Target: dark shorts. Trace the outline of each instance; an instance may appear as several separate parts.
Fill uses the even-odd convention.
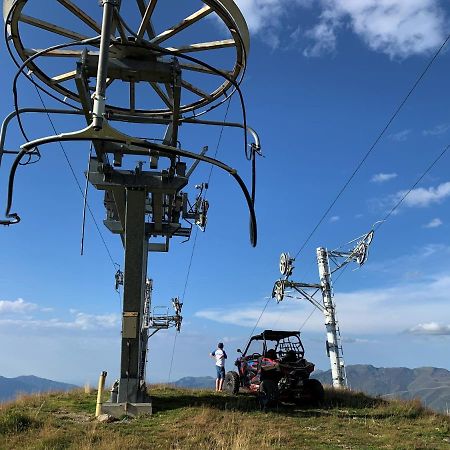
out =
[[[223,367],[216,366],[217,375],[216,378],[219,379],[224,379],[225,377],[225,368]]]

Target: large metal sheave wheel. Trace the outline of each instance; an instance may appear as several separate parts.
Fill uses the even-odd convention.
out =
[[[208,64],[226,75],[228,79],[201,65],[178,58],[182,72],[180,113],[195,115],[219,105],[235,90],[232,81],[239,83],[243,75],[249,48],[248,28],[242,15],[233,0],[128,0],[119,2],[114,17],[110,54],[112,58],[132,57],[141,61],[169,61],[173,57],[156,53],[145,44],[157,45],[165,49],[192,56]],[[103,9],[96,0],[3,0],[4,17],[7,22],[9,37],[22,61],[41,50],[60,43],[87,39],[100,35]],[[129,80],[107,79],[106,110],[125,113],[157,115],[170,115],[173,109],[173,92],[169,84],[156,81]],[[55,51],[37,58],[27,65],[34,76],[64,97],[76,102],[80,101],[75,81],[77,63],[86,47],[88,57],[97,58],[99,50],[97,45],[85,45]],[[90,77],[90,88],[95,87],[95,77]]]

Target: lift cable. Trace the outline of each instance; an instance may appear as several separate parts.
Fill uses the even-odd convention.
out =
[[[311,312],[306,319],[302,324],[299,329],[300,332],[312,316],[317,309],[314,305],[313,308]],[[346,265],[343,269],[338,275],[334,281],[333,280],[333,285],[335,285],[339,279],[345,272],[349,266],[350,265]],[[312,295],[312,298],[319,290],[318,288]]]
[[[385,216],[382,220],[378,221],[374,228],[374,231],[378,230],[391,216],[400,206],[406,198],[412,191],[432,169],[438,162],[446,153],[450,149],[450,144],[447,144],[441,152],[422,173],[419,177],[413,184],[404,194]],[[299,331],[303,328],[308,321],[316,310],[314,306],[313,309],[307,318],[301,326]],[[336,280],[332,283],[335,285],[338,279],[343,275],[345,270],[350,266],[346,265],[336,278]],[[314,292],[313,296],[316,294]]]
[[[119,266],[114,260],[111,252],[100,229],[99,225],[88,202],[86,200],[86,206],[93,221],[96,229],[101,240],[104,246],[108,256],[115,270]],[[74,169],[66,151],[61,141],[58,142],[73,178],[84,200],[84,195],[83,189],[74,170]],[[35,87],[36,91],[39,97],[41,103],[45,111],[54,133],[57,134],[56,128],[50,114],[49,114],[46,106],[42,96],[39,90]]]
[[[224,129],[225,122],[226,122],[231,102],[231,96],[228,101],[227,107],[225,113],[223,123],[221,127],[218,140],[214,154],[213,158],[216,159],[218,152]],[[207,181],[207,186],[206,190],[208,189],[214,168],[213,164],[212,166],[211,164]]]
[[[358,164],[350,176],[339,191],[334,199],[322,215],[320,219],[305,240],[296,254],[295,257],[299,255],[305,247],[336,203],[367,159],[379,142],[413,93],[435,61],[446,45],[450,38],[450,33],[430,60],[418,77],[408,92],[394,112],[369,149]]]
[[[413,184],[404,194],[385,216],[382,220],[378,221],[374,228],[374,231],[378,230],[391,216],[400,206],[406,198],[411,192],[420,182],[431,170],[445,154],[450,148],[450,144],[447,144],[441,152],[424,171],[420,176]],[[300,327],[298,331],[301,331],[317,309],[314,305],[312,310]],[[333,285],[335,285],[340,277],[345,273],[345,270],[350,266],[346,265],[333,282]],[[318,290],[311,295],[314,296],[318,291]]]
[[[373,143],[348,179],[346,181],[334,199],[325,211],[315,226],[305,240],[296,254],[295,259],[301,253],[333,207],[347,188],[350,183],[377,145],[406,103],[444,48],[450,39],[450,33],[439,48],[432,57],[392,115]],[[450,146],[450,143],[437,158],[433,162],[410,189],[400,200],[385,217],[383,221],[378,224],[375,229],[378,229],[391,215],[400,205],[411,191],[431,169],[445,153]],[[270,301],[269,297],[250,335],[252,336],[262,317]],[[307,320],[312,316],[312,312]]]
[[[253,336],[253,334],[259,323],[269,303],[271,299],[269,296],[262,310],[260,315],[257,320],[255,325],[252,330],[250,334],[249,339]]]
[[[193,260],[198,234],[198,227],[196,227],[193,245],[188,266],[184,287],[182,297],[183,303],[185,298]],[[224,125],[226,121],[228,114],[231,101],[231,96],[228,101],[228,102],[223,121],[216,146],[213,158],[216,158],[219,151],[220,145],[222,138],[224,129]],[[169,385],[171,378],[172,370],[178,332],[175,331],[170,366],[169,365],[168,383]],[[212,174],[214,166],[211,165],[207,181],[207,186],[204,191],[207,191],[209,187]]]
[[[376,230],[380,228],[400,206],[406,198],[412,191],[422,180],[445,154],[450,148],[450,144],[447,144],[441,152],[432,162],[425,170],[408,190],[404,194],[399,200],[385,216],[382,220],[378,221],[374,229]]]
[[[197,241],[198,233],[199,228],[196,226],[194,239],[193,243],[189,262],[185,282],[182,297],[183,304],[186,293],[192,265],[194,255]],[[168,377],[168,383],[170,383],[173,365],[174,357],[176,346],[177,337],[179,333],[175,329],[175,334],[174,338],[172,351]]]

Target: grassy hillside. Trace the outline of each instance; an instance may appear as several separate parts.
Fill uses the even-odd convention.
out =
[[[450,417],[432,413],[417,402],[389,401],[371,398],[359,393],[341,393],[327,390],[326,399],[321,408],[305,408],[282,406],[265,413],[258,410],[255,398],[245,395],[233,397],[204,390],[190,390],[161,386],[152,388],[154,407],[154,415],[146,417],[109,423],[99,423],[93,419],[96,393],[86,395],[81,391],[73,391],[68,393],[27,396],[0,408],[0,449],[121,449],[196,449],[226,450],[249,449],[403,449],[450,449]]]

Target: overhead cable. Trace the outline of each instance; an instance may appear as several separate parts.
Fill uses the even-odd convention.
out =
[[[118,268],[118,265],[113,258],[110,250],[101,231],[97,221],[89,204],[85,198],[85,194],[76,174],[66,151],[61,141],[57,141],[60,147],[75,183],[86,204],[86,206],[93,221],[99,236],[104,246],[108,256],[114,268]],[[47,108],[39,90],[35,87],[37,93],[39,97],[41,103],[46,113],[54,133],[57,135],[56,128],[50,114],[47,112]]]
[[[450,147],[450,144],[447,144],[441,152],[432,162],[425,170],[409,189],[403,195],[387,214],[385,216],[382,220],[378,221],[374,229],[376,230],[380,228],[400,206],[407,197],[412,191],[431,170],[437,163],[446,153]]]
[[[408,92],[399,105],[395,110],[386,124],[378,135],[375,140],[356,167],[325,211],[315,226],[305,240],[298,251],[295,256],[296,257],[300,254],[336,203],[360,169],[386,132],[392,123],[404,106],[416,88],[420,83],[434,62],[446,45],[450,38],[450,33],[430,60],[418,77]]]
[[[194,239],[188,267],[182,296],[183,302],[185,298],[193,260],[198,234],[198,227],[196,227]],[[231,97],[230,96],[228,103],[225,113],[223,123],[220,131],[219,136],[213,158],[216,159],[220,146],[224,129],[224,124],[226,121],[231,101]],[[178,333],[175,332],[172,351],[168,377],[168,383],[170,383],[176,345],[177,337]],[[210,182],[214,166],[211,165],[208,177],[207,184],[207,190],[209,187]]]

